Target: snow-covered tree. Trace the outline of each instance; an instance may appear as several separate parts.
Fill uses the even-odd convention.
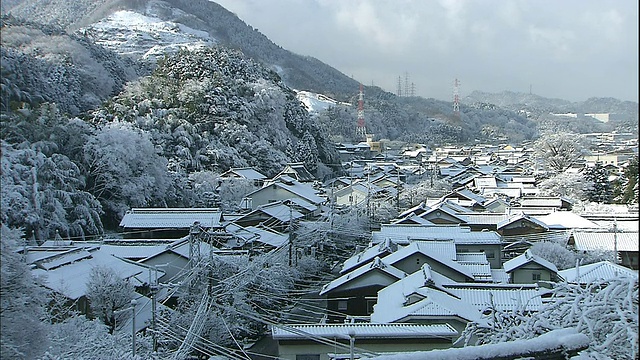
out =
[[[123,320],[122,316],[129,316],[126,314],[119,314],[119,311],[129,306],[134,290],[133,286],[128,279],[123,279],[118,275],[117,270],[103,266],[97,266],[91,269],[90,277],[86,285],[86,295],[89,301],[92,314],[109,327],[109,332],[112,333],[115,329],[117,319]]]
[[[16,148],[2,141],[2,209],[1,216],[4,224],[15,227],[24,227],[28,237],[33,237],[39,241],[53,239],[57,230],[64,238],[69,236],[83,238],[87,235],[102,234],[103,227],[100,217],[102,210],[100,205],[92,195],[84,190],[84,180],[80,168],[67,157],[58,153],[53,153],[49,156],[39,149],[23,144],[24,148]]]
[[[561,196],[566,197],[575,201],[580,201],[585,199],[584,191],[585,183],[584,176],[581,174],[563,172],[552,176],[539,182],[537,187],[540,191],[540,195],[545,196]]]
[[[533,145],[536,153],[537,158],[550,168],[553,173],[562,173],[574,164],[578,160],[582,157],[586,148],[584,141],[584,137],[578,134],[564,133],[551,133],[540,136]]]
[[[111,221],[118,221],[130,207],[160,206],[164,204],[164,197],[171,184],[171,180],[167,170],[167,161],[156,153],[156,149],[147,134],[124,123],[113,122],[106,125],[92,138],[87,142],[84,148],[84,158],[88,171],[88,190],[100,200]]]
[[[468,340],[472,339],[472,335],[476,336],[479,344],[497,343],[521,339],[530,339],[552,330],[572,327],[591,338],[590,348],[585,351],[598,359],[613,359],[632,360],[637,358],[639,353],[638,338],[638,279],[629,277],[621,277],[616,279],[595,281],[586,285],[559,283],[550,292],[550,296],[538,312],[527,314],[520,310],[506,312],[493,309],[487,317],[489,325],[484,327],[476,323],[469,323],[462,337]]]
[[[555,242],[547,241],[533,243],[530,250],[535,254],[552,263],[560,270],[574,267],[577,256],[574,252],[568,249],[563,245]]]
[[[33,359],[42,355],[48,345],[47,330],[42,320],[44,317],[44,306],[46,299],[44,292],[32,276],[30,270],[16,251],[22,236],[21,230],[11,229],[2,223],[0,241],[0,267],[1,271],[0,282],[0,351],[2,359]]]
[[[624,169],[623,175],[614,183],[614,195],[616,203],[627,204],[638,204],[639,194],[638,182],[639,177],[638,166],[638,156],[636,155],[630,159],[627,165]]]

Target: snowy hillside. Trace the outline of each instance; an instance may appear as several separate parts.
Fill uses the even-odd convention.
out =
[[[334,107],[338,105],[351,106],[351,103],[342,102],[332,99],[324,95],[311,92],[307,91],[297,91],[297,97],[300,102],[304,105],[307,110],[310,114],[321,112],[331,107]]]
[[[95,42],[121,54],[150,60],[154,60],[166,53],[172,53],[182,49],[194,49],[213,45],[218,41],[211,37],[208,32],[195,29],[182,24],[171,21],[164,21],[158,16],[160,12],[171,11],[171,17],[184,17],[188,15],[178,9],[173,8],[169,9],[157,2],[152,1],[147,6],[143,14],[128,10],[121,10],[114,13],[102,20],[83,29],[87,35],[93,38]]]

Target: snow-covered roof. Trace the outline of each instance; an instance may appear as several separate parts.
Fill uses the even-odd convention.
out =
[[[421,286],[413,289],[402,282],[410,277],[407,277],[383,289],[378,292],[378,300],[371,315],[371,323],[385,323],[401,321],[406,321],[417,318],[425,318],[432,319],[435,317],[442,317],[446,318],[457,317],[469,321],[476,321],[482,324],[486,323],[482,316],[480,311],[474,306],[445,291],[433,288],[423,287]],[[408,297],[412,297],[417,300],[412,303],[407,303]]]
[[[492,284],[481,287],[461,285],[459,286],[445,286],[448,291],[462,300],[471,304],[481,311],[492,306],[499,310],[504,311],[524,310],[531,311],[538,311],[543,305],[540,292],[538,288],[534,286],[514,286],[510,284]]]
[[[121,279],[134,279],[134,285],[141,285],[149,282],[149,268],[143,265],[135,263],[113,256],[107,251],[96,248],[88,250],[82,249],[82,253],[86,252],[91,256],[47,270],[42,268],[33,269],[32,272],[35,277],[41,277],[41,281],[44,286],[62,294],[71,299],[77,299],[86,294],[86,284],[90,277],[92,268],[99,266],[103,266],[113,269]]]
[[[465,220],[466,224],[483,225],[496,225],[501,222],[509,218],[509,215],[501,213],[493,213],[475,212],[473,213],[464,213]]]
[[[509,273],[529,263],[536,263],[545,268],[553,272],[558,272],[557,267],[552,263],[534,254],[530,250],[526,250],[524,253],[504,263],[503,267],[506,272]]]
[[[302,198],[312,203],[317,205],[323,203],[325,199],[317,195],[317,191],[310,185],[302,183],[291,178],[287,176],[283,176],[276,181],[269,185],[274,185],[286,190],[293,194]],[[256,190],[256,192],[260,191],[264,188]],[[250,193],[247,197],[251,197]]]
[[[568,282],[577,283],[589,283],[598,280],[611,280],[623,277],[629,277],[638,279],[638,272],[623,266],[607,261],[602,261],[594,263],[580,266],[559,271],[558,274]]]
[[[285,205],[280,202],[276,203],[272,203],[259,206],[254,212],[260,211],[282,222],[287,222],[292,219],[297,219],[305,217],[303,214],[289,206]]]
[[[382,224],[380,230],[372,233],[372,243],[378,243],[388,238],[399,244],[406,244],[411,241],[422,240],[453,240],[458,245],[469,245],[473,244],[484,245],[497,245],[501,244],[501,236],[494,231],[471,231],[470,227],[458,226],[444,226],[440,225],[436,226],[408,225],[404,224]]]
[[[327,284],[324,285],[319,294],[319,295],[323,295],[343,285],[361,277],[373,271],[379,271],[389,276],[389,284],[406,276],[406,273],[384,262],[377,256],[369,265],[362,266],[337,278]],[[389,285],[387,284],[379,284],[382,285]]]
[[[531,243],[545,241],[555,242],[557,243],[566,244],[571,234],[571,231],[565,230],[551,230],[543,232],[528,234],[502,236],[505,243],[521,242],[525,241]]]
[[[410,215],[399,219],[392,222],[392,224],[417,224],[427,226],[435,226],[436,224],[417,215],[413,214]]]
[[[601,228],[601,226],[579,215],[569,211],[558,211],[548,214],[534,217],[547,225],[549,229],[570,229]]]
[[[618,251],[633,251],[637,252],[639,248],[639,232],[621,232],[617,233],[609,232],[591,232],[574,230],[573,235],[576,250],[583,251],[602,250],[613,251],[616,247]]]
[[[505,284],[509,282],[510,278],[509,273],[508,275],[504,269],[491,269],[492,278],[494,283],[503,283]]]
[[[549,229],[547,225],[543,222],[535,218],[525,214],[520,213],[511,216],[508,218],[497,223],[497,229],[500,229],[518,221],[524,220],[530,222],[543,228],[547,230]]]
[[[236,175],[236,176],[250,180],[263,180],[268,178],[265,175],[250,167],[243,168],[232,168],[219,176],[223,177],[228,176],[232,174]]]
[[[199,222],[202,227],[208,228],[221,226],[222,213],[219,209],[207,208],[145,208],[133,208],[125,214],[119,225],[120,227],[129,228],[178,228],[187,229],[192,226],[195,222]]]
[[[404,247],[399,249],[393,253],[386,256],[382,259],[385,263],[393,265],[417,253],[434,260],[450,269],[463,275],[470,279],[474,279],[473,273],[469,269],[454,261],[455,257],[455,246],[450,242],[441,242],[445,250],[443,251],[433,251],[435,247],[427,241],[415,241]],[[453,255],[451,255],[451,250],[447,251],[446,248],[454,246]]]
[[[448,324],[434,324],[430,325],[414,324],[390,323],[346,323],[344,324],[307,324],[285,325],[276,325],[272,326],[272,338],[276,340],[286,340],[305,339],[311,336],[318,337],[350,339],[350,332],[357,339],[366,339],[411,338],[440,337],[456,337],[458,334],[456,330]]]
[[[140,259],[147,258],[162,251],[166,249],[166,245],[112,245],[104,244],[99,246],[101,249],[115,256],[128,259]]]
[[[370,261],[376,257],[383,256],[390,254],[396,251],[398,248],[397,244],[388,239],[377,244],[371,246],[358,253],[344,261],[340,273],[343,274],[357,267]]]

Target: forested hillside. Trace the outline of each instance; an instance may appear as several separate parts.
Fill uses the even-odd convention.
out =
[[[60,50],[60,57],[38,55],[43,53],[35,50],[31,55],[18,46],[3,47],[3,97],[7,94],[2,110],[2,222],[12,227],[23,227],[29,237],[39,240],[53,238],[57,230],[62,236],[83,237],[102,233],[105,226],[114,227],[129,207],[164,206],[195,206],[202,199],[190,176],[200,172],[219,173],[233,167],[253,166],[268,176],[274,176],[287,162],[301,161],[321,178],[339,163],[337,153],[320,125],[310,117],[295,96],[295,92],[283,84],[278,75],[245,57],[239,52],[219,47],[192,52],[182,51],[161,61],[151,75],[130,82],[114,98],[94,91],[104,88],[81,77],[95,74],[102,64],[93,57],[70,56],[79,49],[75,47]],[[36,49],[52,49],[33,45],[43,34],[27,23],[3,22],[3,41],[17,38],[21,33],[22,44],[30,44]],[[53,87],[39,86],[61,67],[68,70],[69,76],[54,77]],[[38,65],[18,71],[18,57],[10,54],[18,54]],[[104,64],[121,64],[119,56],[112,54]],[[107,100],[101,104],[81,102],[86,98]],[[59,28],[54,32],[62,37],[69,37]],[[116,91],[122,84],[117,82],[108,92]],[[124,66],[120,70],[132,69]]]

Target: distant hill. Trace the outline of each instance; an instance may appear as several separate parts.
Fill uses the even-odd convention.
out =
[[[53,0],[22,0],[3,4],[3,11],[32,21],[61,27],[71,35],[88,39],[125,58],[136,61],[139,69],[149,69],[167,53],[174,53],[183,48],[191,49],[210,46],[223,46],[241,51],[244,55],[276,72],[286,85],[294,89],[323,95],[352,106],[338,105],[315,115],[330,134],[345,141],[358,142],[355,136],[356,108],[359,85],[357,81],[314,58],[293,53],[275,44],[261,33],[215,2],[204,0],[83,0],[75,1]],[[574,108],[597,109],[624,113],[625,119],[637,119],[637,104],[634,118],[630,105],[603,101],[586,102],[579,107],[567,101],[511,92],[492,94],[474,92],[463,100],[460,117],[454,116],[450,102],[416,97],[400,97],[373,86],[365,86],[365,112],[367,131],[379,139],[432,143],[467,143],[475,141],[493,141],[497,139],[518,142],[536,137],[539,132],[537,120],[551,112]],[[595,124],[604,130],[618,126]],[[629,127],[632,120],[626,120],[622,127]],[[488,103],[496,106],[478,106],[479,103]]]

